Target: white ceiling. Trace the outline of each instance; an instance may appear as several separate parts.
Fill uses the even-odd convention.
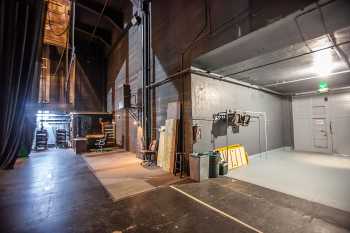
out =
[[[284,93],[293,93],[309,91],[317,89],[319,81],[326,78],[320,78],[318,73],[323,73],[327,71],[331,73],[347,71],[350,68],[345,61],[345,57],[349,58],[350,54],[350,13],[350,1],[338,0],[326,5],[321,9],[325,20],[326,29],[321,20],[321,12],[317,9],[306,14],[299,12],[257,31],[212,51],[202,56],[195,60],[194,66],[225,76],[247,82],[256,85],[263,86]],[[327,79],[330,88],[350,86],[350,73],[344,73],[336,75],[331,75]],[[338,46],[334,47],[333,42],[325,32],[332,32],[334,36],[335,41]],[[295,19],[297,19],[304,38],[308,41],[303,41],[299,31],[296,27]],[[288,83],[293,80],[301,80],[307,78],[307,80]],[[281,84],[275,83],[288,82]]]

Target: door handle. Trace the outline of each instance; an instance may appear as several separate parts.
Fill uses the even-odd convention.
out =
[[[324,136],[327,136],[327,132],[324,130],[320,130],[321,133],[324,133]]]
[[[330,134],[333,135],[333,129],[332,122],[330,122]]]

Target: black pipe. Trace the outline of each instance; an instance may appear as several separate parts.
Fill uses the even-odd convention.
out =
[[[230,80],[224,79],[226,78],[230,78],[225,76],[217,77],[213,76],[212,74],[194,70],[191,70],[191,73],[196,74],[198,74],[200,78],[201,77],[208,78],[224,82],[242,86],[258,90],[268,93],[280,96],[284,96],[284,94],[279,92],[275,91],[259,86],[248,83],[246,83],[246,84],[238,80],[234,81],[236,79]]]
[[[151,111],[150,105],[151,101],[150,96],[150,89],[146,87],[150,85],[150,76],[151,46],[151,22],[150,24],[151,17],[150,4],[150,0],[143,0],[142,5],[142,11],[143,41],[143,85],[142,89],[143,93],[142,110],[142,125],[144,142],[147,147],[150,144],[152,135],[151,116]]]
[[[157,82],[151,83],[150,85],[146,86],[146,88],[150,89],[154,89],[153,88],[161,86],[167,83],[182,77],[181,75],[187,73],[188,73],[192,70],[189,68],[183,70],[173,74],[169,76],[165,79]]]

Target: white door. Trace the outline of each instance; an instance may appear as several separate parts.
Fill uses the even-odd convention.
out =
[[[329,149],[329,138],[327,130],[327,119],[325,118],[314,118],[312,119],[313,125],[312,124],[313,147],[317,150],[325,150],[326,153]]]
[[[350,92],[345,92],[343,93],[333,93],[328,95],[323,95],[303,97],[294,97],[292,102],[293,108],[294,150],[339,154],[350,155]]]
[[[329,111],[331,118],[331,126],[330,124],[333,146],[333,153],[337,154],[350,155],[350,92],[341,93],[333,94],[330,97],[329,107]]]
[[[311,115],[312,123],[312,143],[313,151],[318,152],[327,153],[331,153],[332,149],[332,145],[330,135],[330,129],[329,124],[330,124],[328,112],[328,96],[321,95],[323,96],[316,96],[312,97],[311,101],[312,105],[312,112],[311,110],[312,116]]]
[[[294,140],[294,149],[298,151],[305,151],[327,153],[332,153],[332,141],[330,135],[329,124],[330,124],[328,111],[328,97],[323,95],[322,96],[304,97],[298,97],[294,98],[292,103],[293,107],[293,118]]]

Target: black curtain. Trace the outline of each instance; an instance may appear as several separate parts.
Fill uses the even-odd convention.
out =
[[[27,145],[31,143],[33,135],[33,126],[27,122],[32,122],[35,117],[32,107],[28,111],[28,106],[33,106],[33,100],[38,92],[38,88],[40,65],[40,51],[42,43],[42,35],[45,12],[44,0],[1,0],[0,19],[0,53],[1,57],[0,66],[1,83],[0,86],[1,90],[0,105],[0,167],[4,169],[12,169],[22,145]]]

